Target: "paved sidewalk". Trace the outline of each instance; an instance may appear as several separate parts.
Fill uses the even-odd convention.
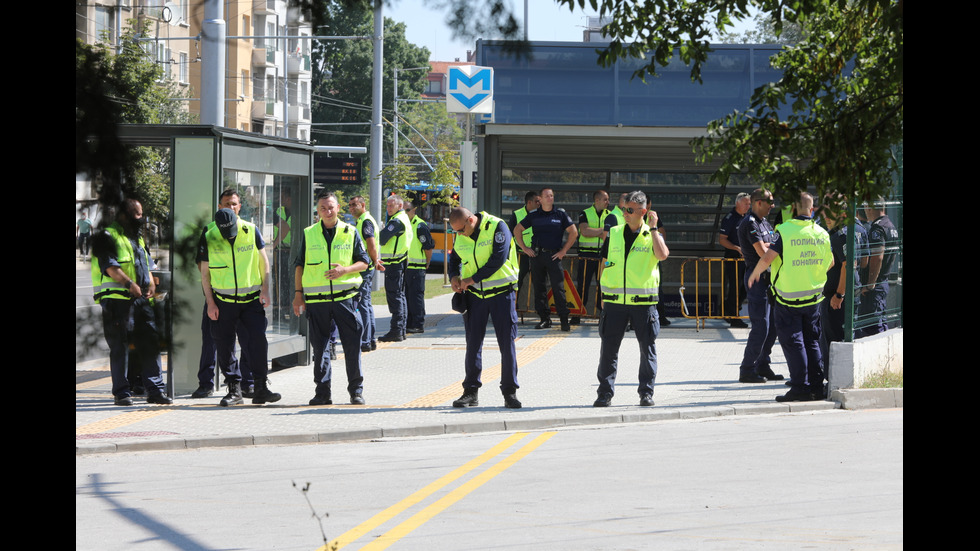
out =
[[[635,339],[628,335],[623,343],[615,398],[611,408],[592,408],[597,386],[596,373],[600,345],[595,320],[573,328],[570,333],[535,330],[530,317],[519,329],[517,345],[520,389],[517,394],[524,406],[521,410],[505,410],[499,388],[499,356],[491,326],[484,350],[484,373],[479,408],[455,409],[450,403],[461,394],[465,340],[460,315],[451,311],[449,294],[426,301],[427,315],[425,334],[411,335],[402,343],[379,343],[379,349],[363,355],[365,406],[337,405],[316,408],[306,405],[313,394],[312,367],[302,366],[271,373],[272,388],[284,396],[280,402],[259,407],[251,404],[223,409],[217,405],[223,392],[199,401],[179,394],[173,406],[154,406],[137,399],[134,407],[116,407],[112,402],[107,360],[93,360],[76,365],[76,454],[145,450],[357,440],[387,437],[539,429],[573,425],[633,422],[713,416],[817,410],[839,407],[833,402],[778,404],[773,398],[787,391],[782,381],[753,385],[737,383],[738,369],[748,329],[731,329],[722,322],[712,322],[698,333],[693,320],[675,319],[657,338],[659,367],[654,408],[639,408],[636,390],[639,355]],[[345,402],[346,378],[341,357],[334,366],[334,401]],[[390,317],[385,306],[376,307],[379,335],[386,333]],[[788,376],[778,344],[773,355],[774,370]]]

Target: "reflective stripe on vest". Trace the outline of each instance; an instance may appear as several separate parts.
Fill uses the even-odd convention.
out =
[[[402,210],[397,213],[391,218],[400,220],[404,230],[402,234],[396,235],[390,238],[386,243],[381,246],[380,255],[382,262],[386,265],[391,265],[400,263],[406,260],[408,256],[408,252],[414,237],[412,234],[412,225],[406,213]]]
[[[776,230],[782,243],[782,253],[773,263],[771,284],[775,298],[781,304],[792,307],[801,307],[816,304],[823,300],[823,292],[832,255],[829,236],[826,231],[811,220],[792,219],[777,226]]]
[[[255,245],[255,237],[256,227],[251,223],[238,219],[238,235],[233,244],[221,235],[220,229],[215,226],[207,231],[206,238],[208,249],[208,264],[212,290],[216,298],[226,302],[239,303],[251,302],[259,297],[262,287],[262,272],[260,264],[260,254]]]
[[[654,251],[652,231],[650,227],[644,223],[630,249],[630,255],[626,255],[624,231],[633,231],[626,225],[616,226],[610,229],[608,240],[609,251],[600,281],[603,301],[627,305],[647,305],[656,304],[659,300],[659,289],[660,275],[657,267],[659,262]]]
[[[479,241],[477,242],[461,233],[457,234],[454,250],[461,260],[461,279],[472,277],[478,270],[488,262],[492,252],[498,223],[504,225],[504,221],[485,212],[480,212]],[[486,279],[468,287],[467,291],[481,298],[487,298],[511,291],[517,281],[518,269],[516,250],[511,246],[508,258],[496,272]]]
[[[304,298],[307,302],[333,302],[348,299],[358,294],[362,279],[359,272],[348,273],[333,281],[326,277],[326,272],[330,270],[333,263],[351,267],[356,227],[338,220],[333,239],[329,245],[324,238],[322,224],[318,222],[304,230],[305,241],[304,264],[302,279]]]
[[[601,237],[586,237],[580,233],[578,249],[580,253],[598,253],[601,251],[602,241]],[[583,211],[586,215],[589,228],[596,229],[603,229],[604,225],[603,222],[609,211],[604,210],[600,213],[595,210],[595,206],[593,205]]]

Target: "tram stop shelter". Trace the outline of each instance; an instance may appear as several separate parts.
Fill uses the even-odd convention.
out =
[[[309,362],[305,320],[292,315],[293,281],[291,239],[312,223],[313,146],[298,141],[209,126],[163,125],[124,125],[119,132],[127,145],[170,149],[171,173],[170,218],[165,222],[171,231],[164,231],[168,241],[159,244],[160,264],[171,273],[170,304],[176,306],[169,318],[171,341],[169,368],[175,394],[189,393],[198,387],[197,375],[201,353],[204,302],[200,274],[194,261],[198,239],[218,208],[218,198],[222,190],[231,187],[240,193],[242,201],[239,217],[256,225],[264,238],[272,270],[270,285],[271,307],[267,308],[269,359],[284,365],[304,364]]]

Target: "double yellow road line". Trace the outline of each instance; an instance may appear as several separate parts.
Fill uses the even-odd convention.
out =
[[[469,494],[513,465],[557,433],[553,431],[542,433],[493,465],[449,492],[445,495],[363,547],[364,550],[378,550],[385,549]],[[482,454],[381,512],[322,547],[317,551],[328,551],[345,547],[423,500],[497,457],[529,435],[525,432],[519,432],[508,437]]]

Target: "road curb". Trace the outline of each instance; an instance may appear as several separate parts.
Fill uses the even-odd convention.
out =
[[[116,444],[89,442],[76,445],[76,456],[122,452],[163,451],[202,449],[206,448],[329,443],[426,436],[468,434],[520,430],[542,430],[567,427],[602,426],[618,424],[700,419],[718,417],[804,412],[838,409],[843,405],[836,401],[801,402],[782,404],[763,403],[734,406],[718,406],[652,409],[641,411],[632,410],[579,417],[497,420],[489,420],[443,424],[320,432],[246,435],[228,435],[136,441]],[[870,402],[870,396],[858,401],[852,395],[850,409],[859,409],[853,404]],[[865,407],[895,407],[894,395],[889,405],[867,406]]]
[[[852,410],[861,409],[883,408],[904,407],[903,388],[881,388],[879,389],[838,389],[831,392],[831,399],[841,404],[842,409]]]

